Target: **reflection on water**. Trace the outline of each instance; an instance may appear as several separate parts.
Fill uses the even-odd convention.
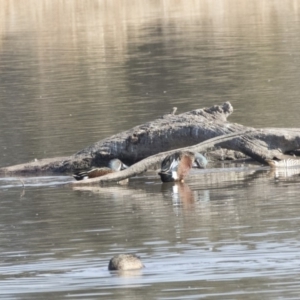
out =
[[[300,172],[300,168],[298,167],[293,167],[287,168],[283,167],[285,168],[277,168],[271,169],[269,175],[274,177],[276,179],[283,179],[291,177],[295,177],[299,176]]]
[[[77,0],[65,2],[54,0],[36,1],[2,0],[0,6],[0,41],[0,80],[1,84],[0,103],[0,123],[2,130],[0,141],[2,153],[0,160],[1,166],[42,158],[72,154],[98,140],[133,126],[158,117],[169,111],[173,106],[177,106],[179,113],[201,107],[231,101],[236,110],[230,120],[253,126],[272,126],[297,127],[299,111],[298,98],[299,92],[299,6],[297,1],[270,1],[266,3],[259,0],[249,1],[230,0],[214,1],[207,0],[193,1],[152,1],[144,3],[134,0],[129,3],[122,1],[91,1],[87,4]]]
[[[244,299],[251,299],[257,292],[265,294],[267,298],[298,295],[299,291],[293,284],[299,285],[299,234],[298,230],[300,209],[297,197],[300,177],[288,177],[283,181],[274,178],[269,169],[256,171],[245,168],[237,172],[228,170],[195,170],[184,184],[161,184],[158,176],[151,181],[145,176],[131,179],[128,186],[84,187],[71,189],[67,186],[50,184],[50,177],[41,179],[40,187],[25,185],[25,194],[20,198],[21,189],[7,187],[6,182],[0,187],[1,199],[1,225],[2,254],[0,294],[7,298],[19,294],[24,299],[51,299],[67,295],[87,299],[106,295],[115,299],[130,299],[134,296],[148,294],[160,298],[205,297],[217,293],[229,298],[232,293]],[[115,253],[139,253],[146,268],[138,272],[119,274],[107,270],[109,260]],[[25,178],[29,183],[35,179]],[[283,286],[289,287],[284,293]],[[70,180],[64,177],[66,183]],[[52,177],[53,182],[58,180]]]
[[[231,101],[235,110],[229,120],[251,126],[298,127],[299,112],[299,19],[299,2],[294,0],[278,1],[201,0],[197,1],[111,1],[3,0],[0,4],[0,128],[0,167],[42,158],[72,154],[84,147],[110,135],[161,116],[177,105],[179,113],[193,109]],[[0,287],[1,299],[60,299],[64,298],[89,299],[189,299],[210,298],[235,299],[257,299],[258,294],[264,295],[264,299],[299,298],[299,220],[300,210],[298,198],[299,174],[246,168],[193,171],[185,184],[161,184],[158,177],[148,174],[130,180],[128,186],[109,186],[73,189],[67,185],[71,177],[0,178],[0,238],[1,242]],[[125,252],[139,253],[146,267],[139,273],[121,277],[107,270],[108,261],[113,255]]]

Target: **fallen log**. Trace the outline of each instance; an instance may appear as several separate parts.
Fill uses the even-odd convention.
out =
[[[261,163],[274,158],[283,159],[283,154],[300,148],[300,129],[256,129],[227,121],[228,116],[233,112],[233,108],[228,101],[222,105],[216,105],[209,108],[199,109],[177,115],[170,113],[150,122],[138,126],[100,141],[80,151],[69,157],[64,157],[40,160],[24,164],[1,168],[0,173],[10,174],[55,173],[69,173],[100,166],[106,165],[111,158],[118,158],[127,164],[131,165],[142,160],[141,164],[117,174],[112,174],[107,177],[102,177],[101,182],[108,180],[122,180],[117,176],[133,176],[148,168],[149,166],[158,162],[173,150],[184,147],[190,151],[204,151],[211,147],[217,146],[241,152]],[[205,141],[219,136],[218,140],[213,140],[206,144],[200,144]],[[146,157],[148,160],[142,162]]]
[[[252,131],[251,128],[250,130],[236,133],[230,134],[223,136],[214,138],[193,146],[159,153],[144,159],[134,164],[130,167],[122,171],[111,173],[107,175],[95,178],[89,179],[90,180],[77,181],[70,184],[73,186],[87,186],[92,185],[96,183],[115,182],[119,182],[123,180],[137,175],[144,172],[149,168],[154,165],[163,160],[166,156],[174,153],[180,151],[184,152],[185,151],[200,152],[205,150],[216,145],[221,141],[224,142],[228,140],[232,140],[233,138]]]
[[[158,162],[162,161],[166,156],[179,151],[203,152],[210,148],[219,146],[223,148],[230,147],[235,147],[244,153],[249,152],[249,156],[253,158],[255,157],[258,162],[266,163],[270,153],[277,154],[272,158],[281,159],[286,159],[291,157],[283,154],[280,150],[278,154],[276,150],[263,150],[264,148],[257,141],[259,136],[260,138],[263,133],[254,129],[248,129],[243,131],[213,138],[193,146],[173,150],[157,154],[147,158],[133,165],[128,169],[96,178],[78,182],[73,182],[71,186],[88,186],[96,183],[115,182],[119,182],[123,180],[137,175],[146,171],[150,167]],[[263,134],[268,136],[276,133],[272,132],[276,129],[268,129],[271,131]],[[285,128],[287,135],[290,130]],[[259,149],[259,153],[250,150],[256,150]],[[295,130],[291,129],[292,133]],[[300,135],[299,129],[298,134]]]

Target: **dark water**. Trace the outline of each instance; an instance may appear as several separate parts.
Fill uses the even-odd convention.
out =
[[[69,1],[45,0],[7,1],[0,2],[0,167],[42,158],[69,155],[100,139],[158,117],[177,105],[179,112],[230,101],[236,110],[228,120],[256,127],[299,127],[300,6],[298,1],[237,1],[129,1]],[[194,171],[184,186],[162,185],[154,172],[130,180],[129,185],[74,189],[64,184],[72,180],[69,176],[52,177],[0,178],[0,244],[1,250],[0,273],[0,299],[270,299],[299,299],[300,235],[299,174],[274,174],[266,168],[258,171],[242,166],[235,170],[226,165],[223,170]],[[107,272],[108,261],[115,253],[134,252],[141,256],[146,268],[141,271],[118,274]]]

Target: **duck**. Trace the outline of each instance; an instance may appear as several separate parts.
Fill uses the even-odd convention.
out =
[[[139,256],[138,256],[134,254],[119,254],[110,259],[108,267],[108,270],[112,271],[116,270],[120,271],[137,270],[144,268],[144,266]]]
[[[88,171],[79,172],[72,175],[77,181],[90,178],[93,178],[103,176],[107,174],[123,170],[127,168],[128,168],[128,166],[118,159],[113,159],[109,161],[108,167],[94,168]]]
[[[161,165],[161,169],[159,173],[162,182],[173,182],[175,181],[180,182],[184,182],[184,179],[188,174],[190,170],[193,166],[200,168],[205,168],[208,162],[206,158],[201,154],[197,152],[191,152],[188,151],[184,152],[177,152],[173,154],[169,155],[162,161]]]

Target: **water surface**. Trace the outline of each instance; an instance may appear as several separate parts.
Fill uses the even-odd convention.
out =
[[[42,158],[69,155],[103,138],[161,116],[177,105],[179,113],[230,101],[235,109],[229,121],[255,127],[298,127],[300,109],[298,104],[300,59],[299,52],[300,11],[298,1],[240,1],[236,0],[164,1],[111,1],[3,0],[0,5],[0,129],[0,167]],[[1,299],[246,299],[297,299],[299,294],[299,234],[300,210],[298,198],[299,172],[276,174],[265,168],[242,166],[235,170],[228,164],[221,170],[210,169],[215,165],[209,165],[209,170],[192,172],[185,185],[162,184],[153,171],[132,179],[128,185],[73,189],[66,184],[73,179],[68,176],[50,177],[0,178],[0,238],[1,242],[0,285]],[[141,256],[146,268],[140,271],[123,274],[111,273],[107,270],[108,261],[115,253],[134,252]]]

